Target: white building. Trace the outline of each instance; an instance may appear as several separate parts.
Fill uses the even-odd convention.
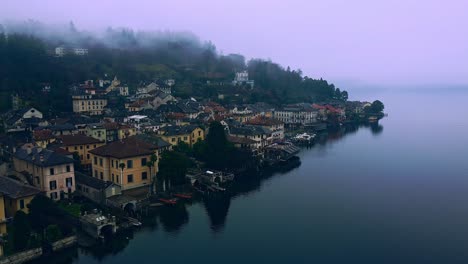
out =
[[[73,52],[74,54],[79,56],[83,56],[88,54],[88,49],[84,48],[73,48]]]
[[[301,104],[286,106],[281,109],[274,111],[274,118],[279,120],[287,124],[299,124],[304,125],[311,124],[317,122],[319,112],[315,109],[308,105]]]
[[[241,72],[236,72],[236,75],[232,83],[234,84],[232,85],[239,85],[246,84],[251,86],[252,89],[254,86],[254,80],[249,80],[249,76],[247,71],[243,71]]]
[[[55,55],[58,57],[64,57],[62,56],[66,55],[66,48],[63,46],[59,46],[61,47],[56,47],[55,50]]]

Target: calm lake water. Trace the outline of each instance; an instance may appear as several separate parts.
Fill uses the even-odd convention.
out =
[[[381,91],[377,93],[354,92],[353,97],[367,100],[382,99],[390,116],[380,121],[379,126],[333,132],[321,143],[300,153],[301,165],[287,172],[277,173],[263,180],[253,180],[238,187],[240,193],[229,199],[200,202],[173,209],[166,209],[151,220],[151,225],[128,235],[128,239],[116,239],[110,248],[89,250],[73,249],[48,259],[46,262],[87,263],[305,263],[468,263],[468,106],[468,93],[458,90],[449,91],[433,90],[424,93],[415,90],[403,92]]]

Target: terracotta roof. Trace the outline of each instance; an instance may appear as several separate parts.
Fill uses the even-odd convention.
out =
[[[37,130],[33,131],[33,136],[34,140],[38,141],[43,140],[51,139],[55,137],[54,136],[51,130],[47,129],[42,129],[44,130]]]
[[[258,117],[251,119],[245,123],[251,125],[270,126],[275,125],[279,125],[283,124],[283,122],[279,120],[262,116],[258,116]]]
[[[85,135],[78,134],[76,135],[64,135],[59,137],[59,138],[64,146],[68,146],[81,145],[90,144],[103,143],[99,140]]]
[[[89,151],[91,153],[99,156],[119,158],[125,158],[139,156],[149,155],[154,154],[154,150],[158,147],[150,143],[144,141],[135,137],[131,137],[122,140],[116,141]]]
[[[31,196],[35,195],[41,192],[38,188],[9,178],[5,176],[0,176],[0,193],[4,194],[4,195],[14,199]]]

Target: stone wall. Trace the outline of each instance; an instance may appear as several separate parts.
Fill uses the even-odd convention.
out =
[[[53,251],[57,251],[74,245],[77,243],[77,237],[75,236],[70,236],[52,243],[52,247]],[[0,264],[2,264],[1,262]]]
[[[0,259],[0,264],[20,264],[40,257],[43,253],[43,252],[42,248],[37,248],[33,249],[17,253],[13,255],[6,257]],[[53,251],[58,251],[65,248],[75,245],[77,242],[77,237],[75,236],[71,236],[60,240],[53,243],[52,242],[52,247]]]
[[[39,257],[42,255],[42,248],[36,248],[34,249],[28,250],[0,259],[0,264],[18,264],[26,262]]]

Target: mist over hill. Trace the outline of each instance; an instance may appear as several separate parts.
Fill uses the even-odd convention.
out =
[[[32,20],[18,22],[14,21],[3,22],[0,28],[0,56],[5,59],[0,60],[0,98],[3,111],[9,107],[10,94],[18,94],[41,106],[48,105],[52,106],[54,111],[68,111],[70,107],[68,86],[90,79],[95,80],[104,76],[117,76],[133,90],[143,83],[154,80],[171,78],[177,80],[174,88],[176,96],[216,100],[218,94],[234,93],[243,95],[239,98],[228,99],[235,103],[263,101],[276,104],[335,99],[347,99],[347,94],[326,81],[321,79],[314,79],[303,75],[301,70],[291,70],[269,60],[259,59],[252,59],[246,62],[245,57],[239,54],[220,54],[213,43],[201,40],[191,32],[152,31],[137,31],[126,28],[108,28],[100,32],[78,29],[73,22],[61,25],[50,25]],[[255,87],[231,87],[230,82],[234,77],[236,72],[247,70],[250,78],[255,81]],[[90,52],[85,56],[73,56],[55,57],[54,52],[58,46],[87,48]],[[53,88],[46,98],[41,93],[41,87],[46,82]]]

